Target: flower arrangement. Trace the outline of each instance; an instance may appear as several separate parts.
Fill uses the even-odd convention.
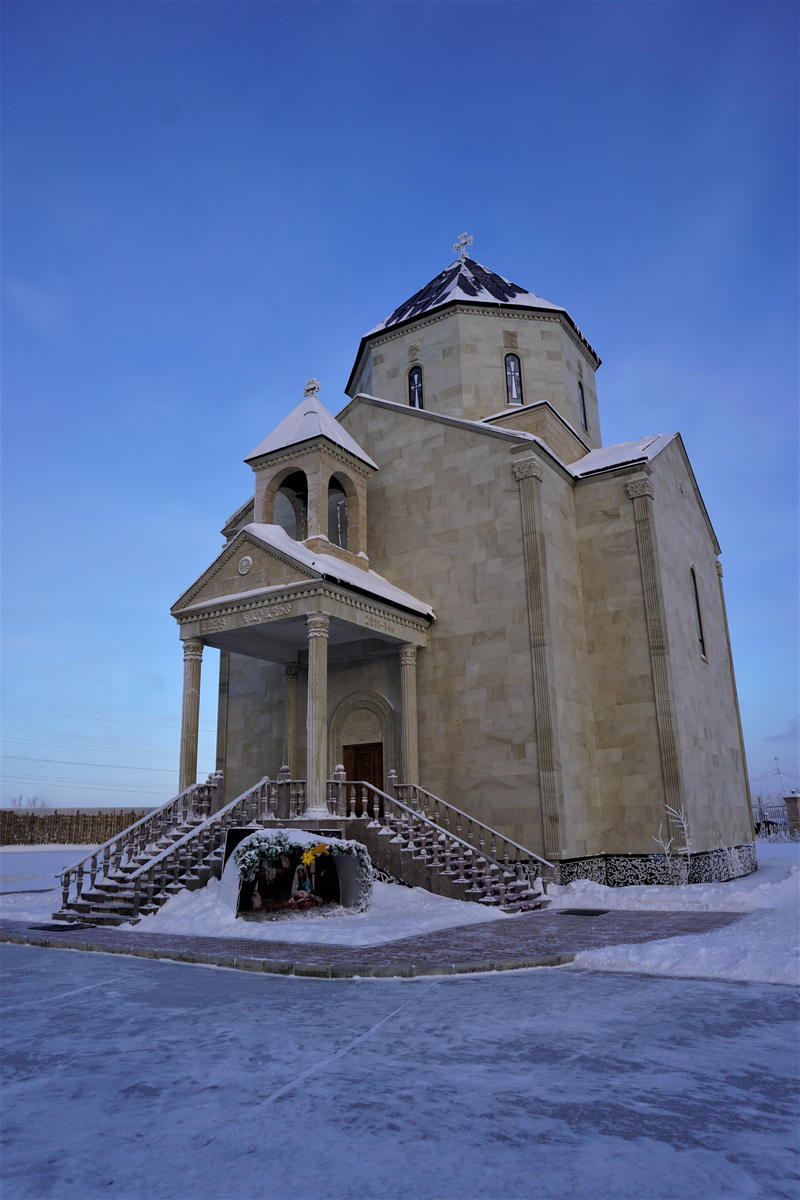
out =
[[[233,857],[239,869],[241,880],[252,881],[255,877],[262,861],[282,856],[300,854],[303,865],[309,865],[319,854],[346,855],[358,858],[358,878],[360,899],[357,911],[364,911],[370,907],[373,877],[372,863],[366,846],[355,840],[335,840],[310,847],[307,842],[294,841],[285,830],[264,831],[250,836],[233,851]]]

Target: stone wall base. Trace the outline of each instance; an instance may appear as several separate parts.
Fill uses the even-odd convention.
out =
[[[674,856],[669,866],[664,854],[640,855],[601,855],[552,863],[552,873],[546,872],[551,881],[564,885],[579,879],[587,879],[609,886],[616,886],[723,882],[748,875],[757,869],[755,843],[749,843],[728,849],[719,849],[692,853],[688,867],[684,857]]]

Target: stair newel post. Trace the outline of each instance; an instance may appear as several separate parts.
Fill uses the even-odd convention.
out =
[[[334,772],[334,792],[336,804],[335,812],[338,816],[347,817],[347,788],[346,773],[343,764],[340,763],[336,765]]]
[[[66,907],[69,901],[70,881],[70,872],[66,872],[61,876],[62,892],[62,907]]]
[[[459,882],[466,881],[464,872],[465,868],[465,860],[463,843],[459,842],[458,844],[458,873],[455,882]]]

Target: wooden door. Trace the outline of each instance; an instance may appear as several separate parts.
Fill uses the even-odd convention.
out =
[[[369,783],[383,791],[384,787],[382,743],[343,746],[343,764],[348,781],[363,781]]]

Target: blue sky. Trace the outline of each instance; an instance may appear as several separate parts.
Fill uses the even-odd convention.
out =
[[[3,7],[4,732],[3,798],[37,793],[53,804],[155,803],[175,790],[183,658],[168,607],[219,551],[222,522],[253,489],[243,457],[299,400],[307,377],[322,380],[322,401],[336,413],[361,335],[449,263],[455,235],[469,229],[476,260],[568,309],[603,360],[598,385],[604,443],[680,429],[719,537],[751,779],[782,766],[797,774],[797,583],[798,7],[787,3],[233,3],[7,3]],[[200,770],[213,769],[217,653],[205,656]],[[753,790],[779,791],[769,775]]]

